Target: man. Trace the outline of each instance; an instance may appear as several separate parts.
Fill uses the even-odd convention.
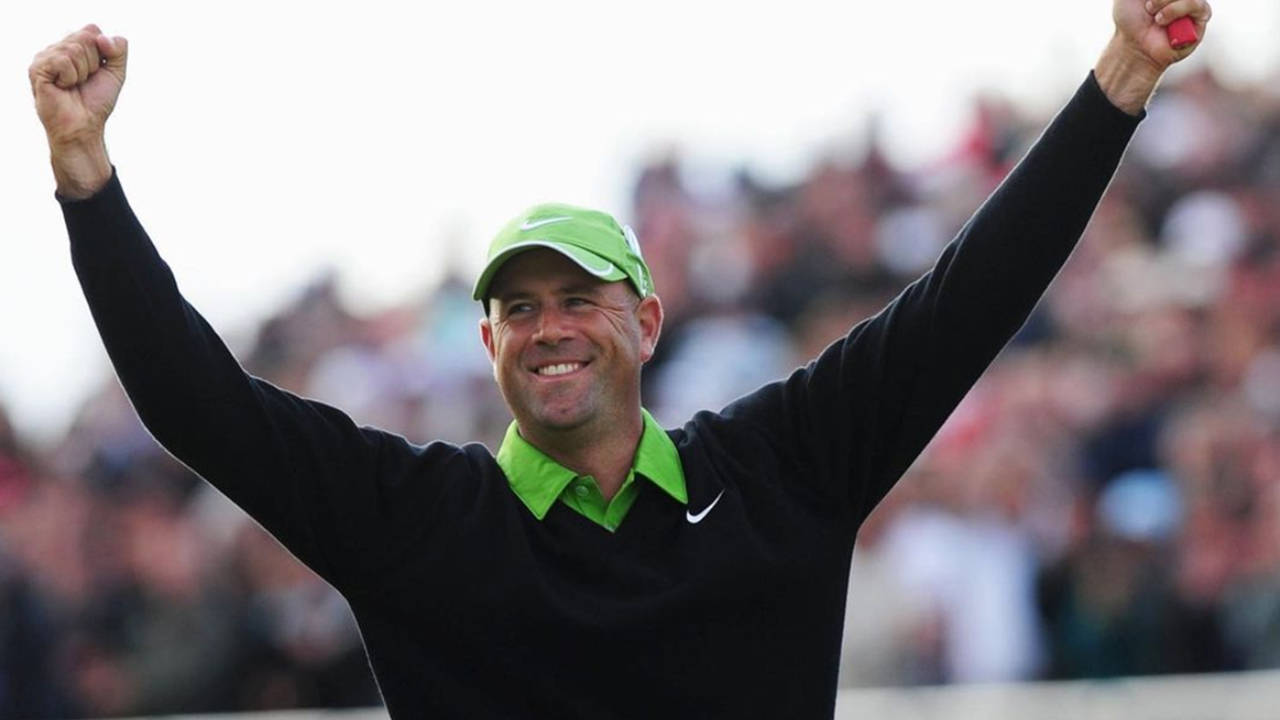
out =
[[[514,421],[496,457],[481,445],[413,444],[398,436],[355,424],[337,409],[290,394],[245,373],[201,316],[188,305],[127,203],[103,145],[103,129],[125,77],[126,43],[89,26],[37,55],[30,72],[38,112],[46,128],[77,274],[112,362],[142,421],[165,447],[252,515],[350,601],[388,709],[395,717],[820,717],[832,715],[849,561],[857,529],[1024,320],[1070,252],[1106,186],[1162,72],[1194,49],[1171,50],[1164,27],[1189,15],[1202,38],[1211,11],[1203,0],[1114,0],[1115,33],[1088,78],[1029,153],[942,254],[934,269],[802,369],[715,412],[701,412],[679,429],[662,431],[640,407],[639,373],[659,339],[663,312],[634,236],[605,214],[562,205],[541,206],[513,220],[495,239],[475,293],[486,309],[480,332]]]

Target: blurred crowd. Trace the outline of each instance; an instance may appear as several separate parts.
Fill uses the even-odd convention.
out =
[[[1081,245],[1036,312],[861,532],[851,580],[840,683],[851,686],[1102,677],[1280,667],[1280,94],[1226,87],[1204,70],[1160,92]],[[374,705],[378,700],[346,603],[229,503],[155,445],[112,378],[83,406],[63,439],[39,452],[21,439],[0,408],[0,719]],[[668,314],[663,341],[644,378],[646,404],[667,427],[785,374],[881,306],[922,271],[1028,147],[1046,123],[996,96],[975,100],[972,126],[954,150],[924,167],[901,169],[887,160],[872,131],[849,157],[827,157],[795,184],[771,185],[744,169],[721,168],[728,182],[696,182],[677,154],[655,159],[638,172],[630,214]],[[331,276],[318,279],[251,335],[229,340],[247,371],[419,442],[480,440],[495,449],[509,420],[477,336],[478,304],[469,299],[469,278],[453,273],[419,300],[367,318],[347,310]]]

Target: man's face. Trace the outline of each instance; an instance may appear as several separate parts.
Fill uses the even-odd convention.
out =
[[[489,316],[481,321],[481,336],[492,362],[500,390],[524,432],[536,434],[579,429],[593,424],[597,430],[606,430],[631,413],[638,415],[640,366],[652,356],[661,327],[661,306],[654,295],[641,300],[626,281],[604,283],[588,274],[569,259],[551,250],[534,248],[508,260],[491,283]]]

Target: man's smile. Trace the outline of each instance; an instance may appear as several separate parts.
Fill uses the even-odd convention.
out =
[[[558,378],[569,375],[575,374],[587,366],[589,361],[557,361],[538,365],[533,368],[534,375],[544,378]]]

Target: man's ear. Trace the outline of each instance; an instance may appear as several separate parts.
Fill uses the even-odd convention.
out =
[[[495,352],[493,342],[492,327],[487,316],[479,321],[479,327],[482,343],[485,348],[491,363],[495,361]]]
[[[659,338],[664,317],[662,305],[657,295],[649,295],[641,300],[636,309],[636,313],[640,327],[640,358],[642,363],[648,361],[654,354]]]

